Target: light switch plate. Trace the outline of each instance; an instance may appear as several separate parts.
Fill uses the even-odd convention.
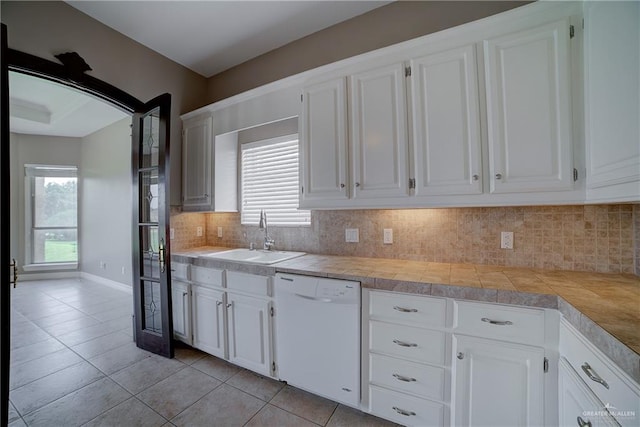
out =
[[[501,248],[504,249],[513,249],[514,240],[513,233],[514,232],[501,232]]]
[[[350,229],[345,229],[345,241],[351,243],[358,243],[359,241],[359,229],[357,228],[354,228]]]
[[[383,230],[383,244],[392,244],[393,242],[393,229],[390,229],[388,228]]]
[[[218,238],[222,238],[223,236],[223,227],[219,226],[217,228],[217,236]]]
[[[170,228],[170,240],[173,240],[175,236],[175,232],[174,228]]]
[[[196,230],[196,233],[197,237],[202,237],[203,235],[203,228],[200,226],[198,226]]]

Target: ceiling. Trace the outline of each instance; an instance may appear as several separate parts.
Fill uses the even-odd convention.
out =
[[[15,133],[28,134],[73,137],[83,137],[130,115],[105,102],[69,87],[43,79],[15,72],[9,72],[10,116],[10,131]]]
[[[67,1],[68,4],[121,33],[205,77],[211,76],[288,43],[391,2],[387,1],[354,0],[274,1],[269,0],[255,1],[238,0],[234,1],[208,0],[200,1]]]

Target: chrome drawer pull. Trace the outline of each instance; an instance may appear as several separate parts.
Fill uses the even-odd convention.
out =
[[[418,312],[418,310],[413,308],[406,308],[398,306],[394,306],[393,309],[400,312],[407,313],[413,313]]]
[[[417,380],[415,378],[403,376],[404,375],[396,374],[394,372],[393,377],[400,381],[407,382],[416,382]]]
[[[415,416],[416,414],[416,413],[412,411],[408,411],[394,406],[393,409],[395,411],[399,414],[405,416]]]
[[[417,347],[418,345],[414,343],[410,343],[404,342],[396,339],[392,341],[398,345],[404,347]]]
[[[514,324],[510,321],[500,321],[494,320],[487,318],[482,318],[481,321],[484,322],[489,323],[494,325],[505,326],[513,325]]]
[[[579,415],[577,418],[578,426],[581,427],[592,427],[592,425],[590,421],[584,421]]]
[[[605,388],[609,389],[609,387],[608,383],[599,376],[587,362],[585,362],[581,367],[582,369],[589,378],[593,381],[599,383],[605,387]]]

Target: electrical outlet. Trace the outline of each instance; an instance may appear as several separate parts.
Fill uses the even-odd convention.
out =
[[[126,269],[123,265],[123,267],[121,267],[121,274],[124,275],[126,274]]]
[[[359,241],[359,229],[355,228],[351,229],[345,229],[345,242],[356,243],[360,242]]]
[[[393,229],[384,229],[383,232],[383,244],[392,244],[393,242]]]
[[[223,236],[223,227],[219,226],[218,228],[217,226],[217,236],[218,238],[222,238]]]
[[[514,240],[513,233],[514,232],[501,232],[501,248],[504,249],[513,249]]]
[[[173,240],[175,236],[175,232],[174,228],[170,228],[170,240]]]
[[[100,260],[99,265],[101,269],[106,269],[106,262],[102,261],[101,262]]]
[[[200,226],[198,226],[196,230],[196,233],[197,237],[202,237],[203,235],[203,228]]]

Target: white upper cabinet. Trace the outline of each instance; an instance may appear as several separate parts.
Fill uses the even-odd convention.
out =
[[[483,40],[486,93],[490,191],[494,193],[535,192],[561,190],[571,190],[573,185],[572,120],[569,74],[570,67],[569,26],[568,18],[544,25]]]
[[[183,184],[182,188],[183,202],[183,207],[187,209],[194,208],[206,208],[210,206],[213,195],[212,186],[213,182],[212,177],[212,118],[208,116],[190,120],[183,123],[182,158]]]
[[[587,156],[587,201],[615,202],[640,200],[640,3],[636,1],[626,2],[584,2],[585,70],[585,109]]]
[[[405,86],[405,68],[402,62],[351,75],[349,79],[350,87],[350,118],[352,190],[354,199],[374,199],[407,196],[409,184],[408,167],[408,153]]]
[[[468,45],[463,47],[429,55],[411,60],[412,82],[411,99],[412,103],[414,158],[416,181],[415,196],[425,196],[459,194],[482,194],[481,135],[480,131],[476,57],[474,45]]]
[[[300,135],[303,142],[301,146],[302,181],[301,204],[313,200],[330,199],[339,200],[348,198],[347,143],[346,111],[347,107],[346,90],[346,79],[343,77],[307,87],[303,91],[303,106]]]

